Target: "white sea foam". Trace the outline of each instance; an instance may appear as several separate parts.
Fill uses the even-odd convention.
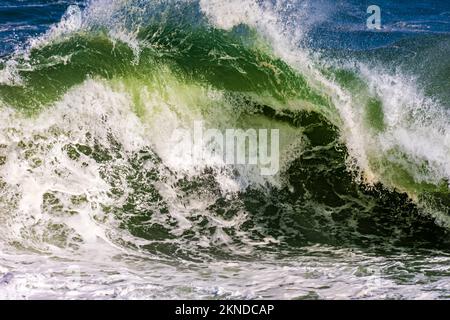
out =
[[[396,150],[404,155],[396,160],[407,169],[411,169],[410,174],[419,182],[438,184],[444,179],[450,179],[450,129],[449,112],[439,102],[425,96],[421,89],[417,87],[414,78],[399,74],[388,74],[382,70],[376,70],[361,66],[359,70],[369,84],[370,88],[382,102],[386,130],[376,137],[377,145],[369,146],[376,149],[370,152],[381,150],[384,155],[391,150]],[[426,165],[426,170],[419,170],[422,164]],[[402,158],[405,162],[401,164]]]

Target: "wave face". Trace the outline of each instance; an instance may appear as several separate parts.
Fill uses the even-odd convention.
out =
[[[382,2],[389,12],[382,32],[363,30],[366,8],[357,1],[345,1],[337,5],[330,1],[186,1],[95,0],[70,5],[64,1],[33,1],[28,6],[7,0],[0,9],[22,23],[24,34],[7,31],[14,21],[0,22],[5,31],[0,70],[0,241],[0,298],[286,298],[291,299],[448,298],[450,203],[450,101],[448,83],[450,76],[450,10],[440,1],[430,4],[430,10],[413,15],[388,1]],[[280,129],[280,172],[275,176],[261,176],[256,166],[228,164],[215,154],[193,163],[173,136],[175,129],[192,130],[194,121],[202,121],[208,128]],[[22,16],[38,8],[56,13],[45,22]],[[210,144],[200,146],[210,152]]]

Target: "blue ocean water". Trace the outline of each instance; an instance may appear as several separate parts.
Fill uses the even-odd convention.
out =
[[[312,2],[308,5],[313,6],[312,16],[326,14],[326,19],[314,24],[309,37],[310,44],[320,48],[338,48],[360,50],[380,47],[392,44],[401,39],[416,37],[425,34],[450,34],[450,1],[433,0],[419,1],[402,0],[398,1],[384,0],[371,1],[363,0],[343,0],[339,1],[327,0],[319,0],[317,1],[297,1],[299,6],[303,6],[305,2]],[[85,6],[88,1],[52,0],[7,0],[0,3],[0,56],[10,53],[18,46],[23,45],[27,39],[43,33],[54,23],[58,22],[69,5]],[[365,24],[369,16],[366,9],[371,5],[377,5],[381,8],[382,30],[369,30]]]
[[[83,1],[49,0],[6,0],[0,2],[0,56],[10,53],[19,46],[23,46],[27,39],[43,33],[53,24],[59,21],[69,5],[74,4],[79,5],[83,5]]]
[[[325,1],[326,8],[330,8],[331,13],[322,24],[316,25],[312,33],[311,44],[323,47],[353,49],[358,50],[375,48],[389,45],[406,38],[411,38],[426,34],[450,34],[450,2],[437,0],[415,1],[402,0],[398,1],[382,0],[375,1],[345,0],[343,1]],[[371,5],[378,5],[381,10],[381,30],[368,30],[366,23],[369,16],[366,9]]]

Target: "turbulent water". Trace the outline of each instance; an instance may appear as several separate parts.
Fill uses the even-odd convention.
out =
[[[366,28],[368,1],[220,0],[97,0],[85,1],[15,0],[0,3],[0,298],[142,299],[146,298],[201,299],[450,299],[450,4],[446,1],[378,1],[382,11],[382,30]],[[254,165],[228,165],[214,156],[192,163],[172,134],[177,129],[191,130],[194,121],[202,121],[208,128],[280,129],[280,173],[264,177]]]

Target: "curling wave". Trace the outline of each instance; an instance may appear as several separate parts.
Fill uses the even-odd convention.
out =
[[[127,261],[125,269],[144,270],[147,259],[166,276],[173,258],[187,265],[193,282],[197,277],[192,264],[238,261],[241,277],[250,272],[248,261],[259,261],[261,270],[269,270],[275,255],[290,266],[295,256],[309,257],[305,265],[314,264],[313,253],[323,251],[316,246],[357,250],[362,260],[379,250],[386,254],[416,248],[442,250],[448,249],[450,153],[448,102],[440,89],[424,86],[404,69],[393,70],[372,57],[378,53],[346,60],[311,51],[308,44],[308,30],[326,16],[328,8],[322,7],[323,16],[307,19],[309,10],[318,10],[312,3],[240,1],[92,1],[83,9],[71,5],[59,24],[2,60],[0,75],[0,208],[0,246],[4,263],[22,269],[18,253],[78,261],[83,269],[115,259]],[[253,167],[229,166],[220,159],[208,158],[194,164],[187,161],[170,138],[176,129],[189,129],[199,119],[212,128],[275,128],[281,130],[281,172],[275,177],[261,177]],[[205,292],[205,283],[196,295],[221,295],[220,290]],[[270,296],[280,296],[274,288],[256,288],[255,292],[271,291]],[[189,291],[175,291],[173,295],[189,296]],[[354,274],[344,270],[342,274],[354,280]],[[127,271],[121,275],[129,280],[134,276]],[[328,298],[337,288],[322,293]],[[372,274],[361,271],[364,279]],[[102,253],[93,259],[100,246]],[[138,277],[152,277],[145,272]],[[306,18],[300,23],[297,14]]]

